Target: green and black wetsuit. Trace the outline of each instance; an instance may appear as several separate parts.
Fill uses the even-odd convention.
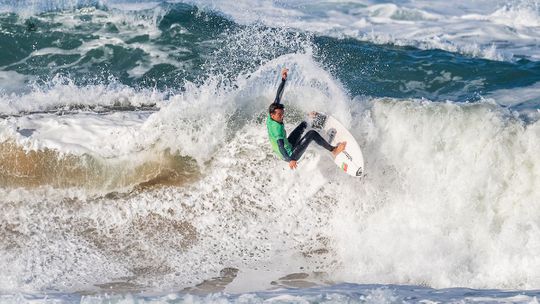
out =
[[[303,154],[309,145],[313,140],[320,145],[329,151],[333,151],[335,147],[329,144],[317,131],[313,130],[308,131],[303,137],[301,137],[307,127],[307,123],[305,121],[300,124],[292,131],[290,136],[288,137],[283,123],[278,122],[272,119],[270,115],[267,116],[267,126],[269,138],[273,149],[284,161],[298,160]],[[286,80],[283,78],[277,92],[276,97],[273,103],[280,104]]]

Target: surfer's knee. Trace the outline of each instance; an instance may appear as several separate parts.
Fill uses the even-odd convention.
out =
[[[315,130],[310,130],[306,133],[305,137],[308,138],[312,138],[318,135],[320,136],[320,134]]]

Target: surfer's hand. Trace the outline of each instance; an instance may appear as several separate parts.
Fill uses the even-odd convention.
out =
[[[289,167],[292,169],[296,169],[297,167],[297,161],[295,160],[291,160],[289,163]]]
[[[283,68],[281,74],[283,80],[286,80],[288,72],[288,69],[287,68]]]

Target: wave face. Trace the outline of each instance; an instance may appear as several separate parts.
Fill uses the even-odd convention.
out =
[[[486,8],[481,3],[454,5],[417,1],[400,5],[367,1],[341,3],[325,2],[249,2],[193,1],[3,1],[0,5],[0,285],[0,299],[17,300],[10,295],[52,293],[66,296],[111,293],[244,293],[271,289],[318,287],[303,296],[316,299],[328,284],[347,301],[369,295],[353,292],[365,288],[385,301],[409,296],[405,290],[379,292],[380,284],[404,284],[445,288],[536,289],[540,287],[538,250],[540,209],[534,204],[540,201],[540,122],[540,67],[537,52],[538,5],[535,1],[501,2]],[[291,70],[285,93],[287,130],[291,130],[309,111],[327,112],[343,122],[357,139],[365,155],[367,175],[358,180],[341,173],[322,149],[310,148],[294,172],[274,156],[266,137],[266,110],[279,84],[279,70],[286,66]],[[424,297],[449,302],[426,290]],[[274,294],[253,295],[265,300]],[[219,294],[214,299],[235,300]]]

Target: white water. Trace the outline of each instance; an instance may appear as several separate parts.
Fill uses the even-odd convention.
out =
[[[293,28],[336,37],[348,37],[383,44],[387,43],[412,46],[424,49],[441,49],[493,60],[512,60],[516,57],[526,57],[536,60],[540,59],[540,4],[535,0],[499,1],[399,1],[397,4],[366,0],[344,1],[310,1],[278,2],[261,0],[255,5],[250,1],[220,1],[189,0],[183,1],[221,12],[242,24],[258,22],[277,28]]]
[[[100,290],[97,285],[121,281],[161,292],[191,286],[216,276],[225,266],[239,269],[238,277],[224,291],[243,292],[271,288],[270,282],[293,272],[324,273],[331,282],[414,284],[438,287],[512,288],[539,289],[540,208],[540,164],[536,153],[540,150],[540,123],[525,124],[491,103],[459,104],[411,100],[375,99],[349,100],[341,85],[315,63],[309,54],[286,55],[268,63],[252,74],[239,76],[237,88],[221,87],[212,79],[200,87],[188,86],[185,93],[159,100],[160,110],[150,115],[144,113],[74,114],[60,117],[43,113],[3,120],[0,136],[28,149],[49,148],[65,153],[94,154],[114,159],[141,149],[172,150],[196,159],[204,176],[184,187],[167,187],[138,191],[118,197],[97,197],[83,189],[0,189],[3,211],[1,220],[18,246],[0,251],[1,292],[79,291]],[[327,152],[311,147],[295,172],[271,153],[264,124],[265,110],[275,91],[281,66],[291,67],[285,98],[289,131],[305,111],[320,110],[331,113],[351,129],[365,152],[367,176],[362,179],[351,178],[336,168]],[[37,92],[22,97],[28,109],[42,106]],[[74,88],[63,98],[82,99],[88,90]],[[130,92],[137,99],[147,93]],[[45,94],[66,89],[62,85]]]
[[[262,23],[269,26],[279,28],[291,28],[334,37],[348,37],[376,43],[418,47],[424,49],[441,49],[493,60],[513,60],[523,57],[535,60],[540,59],[540,5],[538,0],[527,0],[427,1],[422,0],[391,3],[373,0],[333,1],[276,1],[260,0],[255,2],[242,0],[232,2],[219,0],[178,0],[145,2],[124,0],[69,0],[65,1],[8,1],[0,4],[0,11],[14,11],[23,16],[29,16],[36,13],[49,10],[74,9],[88,5],[103,5],[116,10],[113,18],[127,19],[121,29],[122,36],[140,33],[141,28],[152,37],[160,31],[154,26],[149,26],[161,17],[164,12],[158,4],[163,3],[185,2],[222,13],[240,24]],[[145,51],[151,54],[151,60],[177,66],[177,61],[167,59],[162,50],[155,48]],[[145,11],[152,13],[145,18],[134,18],[127,14],[118,14],[118,12]],[[129,71],[132,76],[142,75],[152,64],[143,64],[140,70]],[[77,19],[59,19],[68,24],[78,23]],[[96,13],[91,11],[86,12],[98,16],[104,12]],[[145,45],[136,44],[131,47],[145,47]],[[108,37],[107,33],[100,33],[104,37]],[[112,39],[109,43],[119,43]]]

